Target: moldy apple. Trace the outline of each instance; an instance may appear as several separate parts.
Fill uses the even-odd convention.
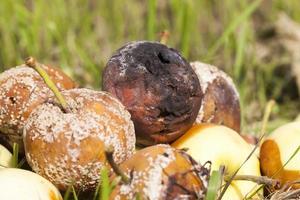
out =
[[[121,182],[112,192],[110,199],[129,200],[137,198],[138,196],[142,199],[164,200],[183,199],[193,200],[200,199],[204,199],[206,193],[208,182],[210,169],[207,165],[202,166],[194,160],[184,151],[173,148],[168,145],[163,145],[161,144],[148,147],[141,150],[134,154],[132,157],[125,161],[120,165],[120,169],[130,178],[128,183]]]
[[[35,70],[25,65],[21,65],[10,69],[0,74],[0,132],[2,140],[6,140],[11,146],[15,142],[19,144],[21,152],[23,149],[23,144],[22,140],[23,128],[25,123],[33,109],[37,107],[40,104],[47,100],[48,97],[52,95],[51,91],[47,86],[44,81]],[[76,85],[71,79],[60,70],[56,68],[44,65],[43,66],[44,70],[46,71],[57,86],[59,90],[65,90],[74,88]]]
[[[103,89],[109,92],[118,98],[128,110],[131,114],[134,123],[137,136],[137,143],[143,145],[150,145],[158,143],[168,143],[173,141],[185,133],[191,127],[195,120],[201,104],[202,98],[202,93],[197,76],[187,61],[175,50],[157,42],[140,41],[129,43],[119,49],[110,59],[107,64],[103,74]]]

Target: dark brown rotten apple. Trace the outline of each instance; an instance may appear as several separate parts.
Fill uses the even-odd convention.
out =
[[[86,89],[73,89],[71,90],[63,91],[62,94],[66,101],[69,108],[70,112],[66,112],[54,99],[38,106],[31,114],[24,127],[24,141],[26,157],[28,162],[34,171],[46,178],[62,190],[66,190],[71,185],[80,190],[90,190],[95,189],[100,178],[100,171],[105,166],[109,166],[106,160],[104,152],[105,148],[111,146],[114,148],[113,160],[118,164],[129,158],[133,154],[135,147],[135,140],[134,127],[129,114],[125,108],[116,98],[105,92]]]
[[[141,41],[129,43],[122,47],[112,56],[107,64],[103,74],[103,89],[111,93],[119,99],[125,106],[131,114],[135,127],[138,144],[147,145],[172,142],[183,134],[191,127],[195,120],[199,110],[202,98],[202,94],[198,79],[195,73],[189,64],[177,51],[162,44],[154,42]]]
[[[22,136],[24,124],[27,119],[34,108],[46,100],[52,93],[38,73],[33,69],[23,65],[8,70],[0,74],[0,132],[2,140],[6,140],[11,145],[15,142],[19,143],[22,152]],[[43,65],[43,67],[60,90],[73,89],[76,85],[72,80],[59,69]]]
[[[210,170],[208,166],[202,166],[192,159],[188,154],[181,150],[178,150],[167,145],[157,145],[142,149],[135,154],[129,159],[125,161],[120,165],[120,169],[129,177],[129,183],[121,182],[112,192],[110,199],[129,200],[138,198],[143,199],[167,200],[180,199],[185,199],[189,200],[198,199],[204,199],[206,193]]]
[[[195,124],[208,123],[212,123],[217,124],[224,125],[235,130],[235,131],[240,132],[240,118],[241,114],[240,112],[239,95],[237,90],[231,78],[227,74],[216,67],[211,65],[199,62],[192,62],[191,65],[195,71],[197,75],[200,82],[200,85],[204,95],[200,109]]]

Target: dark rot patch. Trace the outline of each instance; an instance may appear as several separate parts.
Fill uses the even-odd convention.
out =
[[[138,143],[142,145],[151,145],[157,143],[168,143],[173,141],[179,137],[193,125],[199,110],[203,96],[197,76],[187,61],[175,50],[159,43],[143,41],[144,42],[136,42],[128,43],[117,51],[111,58],[107,64],[103,74],[103,89],[111,93],[118,98],[129,111],[134,122]]]

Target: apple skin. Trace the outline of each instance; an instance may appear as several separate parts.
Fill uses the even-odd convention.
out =
[[[163,143],[171,143],[184,134],[193,124],[197,116],[203,96],[197,76],[188,62],[176,50],[157,42],[147,41],[135,41],[126,44],[115,52],[106,65],[102,75],[102,87],[104,91],[107,91],[119,99],[129,112],[134,123],[137,139],[137,143],[142,146],[148,146]]]
[[[237,89],[231,77],[224,72],[220,69],[212,65],[204,63],[197,61],[190,63],[195,72],[197,76],[203,93],[203,97],[200,109],[196,119],[195,124],[208,123],[218,124],[226,126],[240,133],[241,119],[241,114],[240,107],[239,94]]]
[[[12,155],[5,147],[0,144],[0,169],[4,167],[12,167]]]
[[[104,154],[105,148],[109,147],[113,147],[114,151],[113,156],[115,163],[119,164],[130,157],[134,153],[135,141],[134,125],[130,118],[130,115],[123,105],[115,98],[105,92],[82,88],[78,88],[61,92],[70,108],[71,112],[64,112],[57,103],[52,103],[56,100],[53,99],[40,105],[33,111],[28,119],[24,129],[24,142],[26,158],[33,171],[41,175],[49,180],[61,190],[67,190],[71,183],[76,190],[84,191],[89,190],[94,190],[100,180],[100,171],[105,167],[110,167]]]
[[[62,200],[62,196],[56,187],[51,183],[47,180],[37,174],[33,173],[33,172],[21,169],[13,168],[7,168],[3,169],[0,169],[0,189],[1,199],[6,200],[21,200],[19,199],[26,200]]]
[[[236,132],[233,130],[224,126],[209,124],[202,124],[198,125],[194,125],[187,133],[172,144],[173,147],[178,148],[187,148],[187,152],[197,161],[201,163],[208,161],[212,161],[212,170],[218,170],[221,165],[225,165],[225,175],[230,176],[239,168],[246,159],[252,150],[251,146]],[[222,199],[225,200],[239,200],[245,198],[245,196],[251,194],[260,186],[255,183],[248,181],[233,181],[226,192]],[[259,161],[256,155],[252,155],[250,159],[244,164],[237,174],[238,175],[249,175],[260,176],[260,168]]]
[[[23,143],[22,138],[24,126],[29,116],[34,109],[48,99],[53,94],[47,86],[41,76],[33,69],[24,65],[22,65],[7,70],[0,74],[0,128],[1,140],[5,140],[5,144],[7,142],[12,149],[14,143],[18,143],[20,153],[24,153]],[[54,67],[43,65],[43,67],[54,82],[60,91],[71,89],[77,87],[76,83],[59,69]]]
[[[262,172],[265,175],[280,180],[282,186],[283,185],[288,182],[298,180],[300,179],[300,155],[299,151],[288,163],[288,161],[292,156],[300,145],[300,122],[299,121],[286,124],[278,128],[271,133],[264,141],[261,146],[260,155],[260,160]],[[296,184],[291,187],[295,188],[300,189],[300,184]],[[286,162],[288,164],[283,167]]]
[[[201,165],[191,158],[185,151],[176,149],[166,144],[159,144],[142,149],[136,152],[132,157],[120,164],[120,168],[131,180],[128,184],[121,182],[114,188],[110,196],[110,200],[128,200],[137,199],[135,195],[139,194],[141,199],[161,200],[186,199],[192,200],[196,199],[201,200],[205,199],[206,190],[209,177],[209,169],[206,165]],[[113,175],[112,180],[116,177]]]

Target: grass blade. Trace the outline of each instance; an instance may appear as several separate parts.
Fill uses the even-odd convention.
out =
[[[222,35],[212,46],[209,50],[207,54],[207,60],[210,60],[211,58],[219,48],[219,47],[225,43],[230,34],[232,34],[239,25],[243,22],[248,19],[248,18],[257,8],[260,4],[262,0],[255,0],[238,16],[231,22],[225,30]]]
[[[63,200],[69,200],[72,188],[71,184],[67,189],[64,195]]]
[[[235,60],[234,65],[234,77],[237,78],[241,77],[242,65],[244,60],[245,54],[245,50],[247,39],[247,35],[249,31],[248,28],[248,24],[249,23],[245,22],[241,24],[241,31],[238,36],[237,43],[237,47]]]
[[[180,36],[181,48],[182,54],[186,57],[188,56],[189,50],[189,44],[191,29],[190,31],[191,23],[191,5],[190,1],[184,1],[183,4],[183,10],[181,22],[182,22],[181,29],[181,38]]]
[[[99,200],[109,200],[110,191],[111,191],[109,179],[109,172],[107,168],[104,168],[101,172],[101,191],[100,195],[101,193]]]
[[[281,166],[272,177],[276,176],[282,169],[284,169],[287,164],[298,154],[300,150],[300,146],[298,146],[291,156],[289,158],[284,164],[284,165]]]
[[[223,169],[222,165],[218,171],[214,170],[211,175],[208,186],[207,191],[206,200],[216,200],[218,196],[222,182],[223,174]]]
[[[157,4],[156,0],[148,0],[148,9],[147,26],[147,38],[150,40],[154,40],[155,38],[156,26],[155,28],[156,24],[155,25],[156,18],[155,20],[156,14],[155,16],[156,12],[156,4]]]
[[[74,187],[72,186],[71,185],[72,191],[72,192],[74,200],[78,200],[78,198]]]
[[[18,166],[18,161],[19,149],[19,145],[16,143],[14,143],[13,146],[13,151],[12,166],[15,168],[19,167]]]

